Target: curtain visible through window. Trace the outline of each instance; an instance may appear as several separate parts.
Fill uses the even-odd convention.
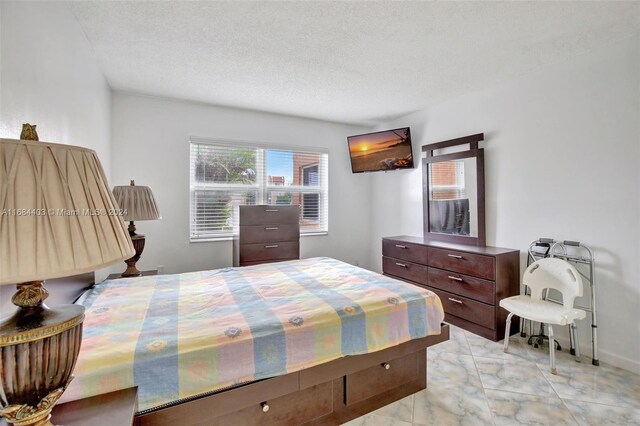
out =
[[[191,172],[190,185],[191,199],[190,208],[191,214],[190,237],[191,241],[231,237],[237,224],[237,206],[245,204],[300,205],[300,228],[302,234],[323,233],[328,232],[328,152],[318,149],[286,149],[258,144],[234,143],[219,141],[197,141],[191,139]]]

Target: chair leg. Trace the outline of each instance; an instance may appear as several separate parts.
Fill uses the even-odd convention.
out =
[[[534,348],[537,348],[544,345],[544,338],[545,334],[544,329],[544,323],[541,322],[540,325],[537,338],[535,339]]]
[[[504,341],[504,347],[503,352],[508,353],[509,338],[510,334],[510,330],[511,320],[514,314],[515,313],[509,313],[509,314],[506,320],[506,325]]]
[[[580,356],[580,352],[578,336],[577,325],[573,322],[570,327],[573,333],[573,340],[575,347],[575,352],[576,362],[581,362]]]
[[[569,326],[569,331],[570,351],[571,355],[575,355],[575,347],[574,330],[571,325],[570,323]]]
[[[550,354],[551,372],[552,374],[557,375],[557,370],[555,364],[555,343],[553,335],[553,329],[551,325],[552,324],[548,324],[548,328],[549,348]]]
[[[528,320],[529,324],[529,335],[532,336],[533,336],[534,332],[534,325],[533,320]]]

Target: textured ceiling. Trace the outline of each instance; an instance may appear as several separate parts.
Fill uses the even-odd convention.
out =
[[[444,99],[491,85],[637,33],[640,27],[640,3],[636,2],[537,2],[182,2],[129,2],[83,1],[69,3],[94,49],[103,72],[114,90],[126,91],[336,121],[369,124],[417,110]]]

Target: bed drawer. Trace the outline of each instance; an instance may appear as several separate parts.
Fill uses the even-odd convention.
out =
[[[264,225],[287,224],[294,224],[299,223],[300,207],[297,205],[287,206],[277,205],[273,206],[269,205],[258,205],[256,206],[240,206],[239,211],[239,220],[241,225]]]
[[[261,225],[241,226],[239,236],[239,240],[240,244],[265,243],[283,241],[299,241],[299,224],[291,224],[289,225]]]
[[[436,288],[490,304],[495,304],[495,284],[494,282],[454,272],[442,270],[434,268],[428,268],[428,285]]]
[[[298,425],[333,412],[333,382],[327,382],[294,393],[253,405],[242,410],[225,415],[215,420],[214,425]]]
[[[292,242],[281,242],[252,244],[244,244],[240,245],[240,263],[253,262],[269,260],[274,260],[295,259],[299,258],[299,241]]]
[[[418,282],[423,284],[427,284],[427,267],[407,261],[383,256],[383,273],[402,278],[408,280]]]
[[[427,247],[421,245],[387,239],[383,239],[383,245],[382,250],[384,256],[410,261],[417,263],[425,263],[427,258]]]
[[[222,422],[218,419],[230,419],[238,413],[257,408],[262,413],[261,402],[277,401],[299,391],[299,374],[294,373],[240,386],[206,397],[197,399],[141,415],[136,417],[136,426],[195,426],[219,424],[233,425],[241,423],[231,422]],[[259,424],[259,422],[246,422],[242,424]]]
[[[451,250],[435,248],[428,248],[428,265],[436,268],[448,270],[491,280],[495,280],[495,261],[493,257]]]
[[[345,376],[345,402],[347,406],[351,405],[387,390],[389,390],[418,379],[420,370],[418,363],[419,359],[419,353],[415,352],[394,360],[390,360],[366,369]]]
[[[495,329],[495,311],[496,307],[461,296],[431,287],[427,288],[437,294],[441,299],[445,313],[445,322],[449,314],[456,316],[490,329]]]

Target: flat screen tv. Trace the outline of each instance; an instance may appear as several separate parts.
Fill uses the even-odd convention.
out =
[[[359,135],[350,136],[347,138],[352,169],[353,173],[384,171],[400,169],[408,169],[414,167],[411,142],[410,127],[401,128]]]

